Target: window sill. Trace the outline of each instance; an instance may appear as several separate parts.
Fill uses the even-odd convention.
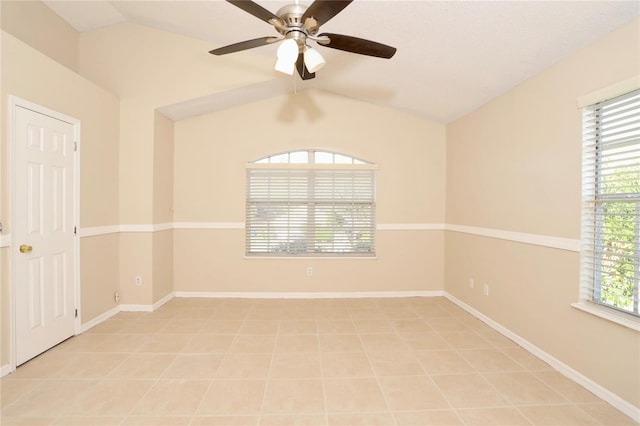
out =
[[[269,256],[249,256],[245,255],[243,259],[268,259],[275,260],[273,259],[282,260],[304,260],[308,261],[325,260],[376,260],[379,258],[376,256],[279,256],[275,255]]]
[[[640,319],[633,318],[622,313],[617,313],[604,307],[600,307],[596,305],[585,302],[571,303],[572,307],[582,311],[618,324],[636,331],[640,332]]]

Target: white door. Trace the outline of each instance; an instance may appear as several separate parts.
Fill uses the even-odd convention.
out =
[[[21,364],[61,342],[75,333],[76,302],[74,225],[75,207],[74,125],[16,105],[14,120],[14,150],[12,226],[12,253],[15,324],[16,366]]]

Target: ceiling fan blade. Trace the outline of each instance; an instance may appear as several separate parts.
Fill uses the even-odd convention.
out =
[[[303,53],[300,53],[296,62],[296,67],[299,74],[302,80],[307,80],[315,78],[315,73],[310,73],[305,64],[304,63],[304,57]]]
[[[393,57],[397,49],[393,47],[376,42],[351,36],[329,33],[318,34],[318,37],[329,37],[329,42],[319,41],[317,42],[323,46],[359,54],[389,59],[389,58]]]
[[[315,0],[306,10],[301,18],[301,22],[305,22],[307,18],[312,18],[316,20],[318,26],[320,26],[327,22],[340,12],[354,0]]]
[[[271,20],[278,21],[282,23],[282,20],[276,15],[254,2],[250,0],[228,0],[226,1],[250,14],[268,23],[272,24]]]
[[[268,36],[250,40],[243,41],[216,49],[210,51],[209,53],[216,55],[222,55],[236,52],[270,44],[281,40],[282,38]]]

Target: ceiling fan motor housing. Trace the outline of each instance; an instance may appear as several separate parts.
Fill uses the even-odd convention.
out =
[[[302,18],[308,6],[301,4],[290,4],[279,9],[276,14],[283,22],[284,26],[273,25],[283,35],[288,38],[294,39],[298,44],[300,51],[302,52],[306,43],[306,38],[310,36],[313,37],[319,31],[319,26],[316,20],[312,17],[307,18],[303,23]]]
[[[304,13],[307,8],[307,6],[300,4],[291,4],[283,7],[279,9],[276,13],[277,16],[280,17],[287,27],[302,27],[303,23],[302,23],[301,19]]]

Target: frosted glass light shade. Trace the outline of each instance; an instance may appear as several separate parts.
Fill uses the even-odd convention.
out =
[[[292,75],[295,69],[295,65],[298,55],[299,49],[296,40],[292,39],[287,39],[282,42],[277,51],[277,61],[275,67],[277,71]]]
[[[294,62],[295,62],[298,56],[299,50],[298,43],[293,39],[289,38],[284,40],[279,47],[277,51],[277,55],[278,59],[288,60]]]
[[[321,54],[316,50],[308,47],[304,53],[304,62],[306,67],[310,73],[313,73],[320,69],[325,65],[325,61]]]
[[[293,62],[287,61],[289,60],[278,59],[276,62],[275,66],[275,70],[286,74],[293,75],[293,74],[295,70],[295,61]]]

